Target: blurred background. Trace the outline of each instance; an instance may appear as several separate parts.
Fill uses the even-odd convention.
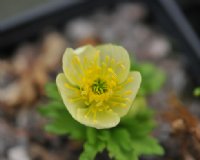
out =
[[[82,45],[89,44],[95,45],[103,43],[112,43],[124,46],[130,53],[131,58],[135,61],[153,63],[166,74],[166,81],[164,87],[158,92],[148,97],[150,105],[157,110],[157,115],[158,127],[154,134],[159,140],[166,150],[166,154],[162,157],[141,157],[142,160],[200,160],[200,147],[198,137],[200,140],[200,133],[198,119],[200,116],[200,103],[199,99],[193,96],[193,89],[200,84],[200,44],[199,40],[200,32],[200,1],[196,0],[156,0],[154,1],[142,0],[51,0],[0,0],[0,160],[77,160],[81,149],[81,144],[67,139],[67,137],[60,137],[47,133],[42,129],[47,120],[40,116],[37,110],[38,104],[45,99],[44,87],[47,82],[54,81],[57,73],[61,71],[61,58],[66,47],[70,47],[75,48]],[[168,101],[171,96],[178,101],[182,101],[186,107],[179,105],[180,113],[178,121],[168,118],[167,121],[162,119],[163,112],[168,111],[173,102]],[[184,121],[188,122],[186,126],[181,125]],[[188,137],[189,143],[184,143]],[[184,131],[179,128],[184,127]]]

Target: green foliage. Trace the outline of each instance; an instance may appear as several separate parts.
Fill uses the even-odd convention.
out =
[[[193,96],[200,97],[200,87],[196,87],[198,88],[195,88],[193,94],[195,95]]]
[[[45,92],[48,98],[49,98],[53,100],[60,101],[62,100],[61,97],[58,92],[57,87],[55,84],[56,83],[50,82],[46,84],[45,88]]]
[[[51,98],[51,101],[47,104],[40,107],[39,108],[39,112],[44,116],[50,118],[50,123],[45,126],[45,129],[49,132],[60,135],[63,135],[68,134],[71,138],[79,140],[84,140],[85,138],[85,127],[73,119],[66,109],[60,98],[58,98],[59,93],[58,92],[56,86],[57,85],[50,83],[52,84],[48,84],[46,90],[50,91],[51,92],[46,92],[48,97]]]
[[[165,79],[165,74],[160,70],[156,68],[153,64],[147,63],[141,64],[133,63],[131,66],[131,70],[136,70],[140,72],[142,76],[142,84],[139,93],[139,95],[144,95],[142,96],[148,95],[154,93],[159,90],[164,83]]]
[[[105,130],[99,130],[87,128],[88,132],[86,137],[87,141],[84,147],[84,151],[80,157],[80,160],[90,160],[94,159],[96,153],[101,152],[105,149],[108,151],[110,158],[117,160],[137,160],[142,155],[162,155],[164,152],[162,148],[158,143],[156,139],[150,136],[150,133],[155,126],[155,123],[152,118],[153,114],[152,110],[146,108],[143,111],[139,112],[133,117],[124,118],[118,126],[114,128]]]
[[[68,135],[71,139],[75,140],[84,141],[83,151],[80,156],[79,160],[91,160],[95,159],[97,153],[101,153],[102,151],[107,150],[110,158],[117,160],[138,160],[141,155],[162,155],[164,152],[162,148],[157,141],[157,140],[150,135],[155,126],[155,123],[153,119],[154,113],[147,105],[144,95],[147,95],[159,90],[164,81],[165,77],[163,73],[150,64],[146,64],[142,65],[135,64],[131,67],[141,72],[143,80],[139,96],[137,96],[134,106],[135,109],[130,111],[128,115],[122,118],[120,124],[114,128],[108,129],[98,130],[93,128],[87,127],[74,120],[68,112],[61,99],[56,86],[54,83],[47,84],[46,91],[47,96],[51,101],[47,104],[39,108],[39,112],[44,116],[50,119],[49,123],[45,127],[46,131],[56,134],[61,135]]]
[[[104,142],[103,141],[99,141],[98,136],[98,131],[95,129],[87,127],[86,130],[86,141],[84,145],[84,150],[80,156],[79,160],[93,160],[95,157],[97,153],[101,153],[105,148],[106,146]]]

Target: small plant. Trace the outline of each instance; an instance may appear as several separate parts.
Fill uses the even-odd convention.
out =
[[[49,98],[49,103],[39,108],[40,113],[51,120],[45,127],[46,131],[59,135],[68,135],[71,139],[83,142],[84,149],[79,159],[82,160],[93,160],[97,153],[107,150],[110,158],[117,160],[136,160],[142,155],[162,155],[164,152],[156,139],[150,134],[156,125],[154,119],[154,112],[148,107],[145,96],[155,92],[160,89],[165,79],[165,75],[151,64],[139,64],[135,63],[131,65],[127,51],[122,47],[110,44],[95,47],[91,46],[85,46],[75,50],[67,49],[63,57],[63,69],[64,73],[59,74],[56,81],[58,86],[54,83],[47,84],[46,89],[46,93]]]
[[[194,94],[193,92],[194,96],[199,97],[200,97],[200,87],[198,87],[194,89]]]

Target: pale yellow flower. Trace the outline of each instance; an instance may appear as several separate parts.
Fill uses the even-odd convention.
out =
[[[130,71],[130,61],[129,56],[126,50],[122,47],[116,45],[108,44],[95,47],[88,45],[74,50],[70,48],[67,48],[63,56],[63,72],[65,73],[60,73],[57,77],[56,82],[64,103],[69,112],[75,120],[87,126],[93,127],[99,129],[110,128],[116,126],[120,121],[120,117],[126,115],[129,110],[136,95],[140,86],[141,80],[141,76],[139,72],[135,71]]]

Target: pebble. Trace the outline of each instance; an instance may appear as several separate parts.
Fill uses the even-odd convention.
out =
[[[0,61],[0,103],[1,103],[7,106],[13,106],[20,103],[20,96],[21,88],[19,84],[18,76],[16,76],[12,69],[11,64],[11,63],[4,61]]]
[[[44,68],[47,72],[51,72],[57,70],[55,69],[61,66],[61,62],[62,56],[67,46],[67,40],[59,33],[55,31],[53,32],[51,32],[45,35],[42,42],[41,47],[39,50],[40,54],[35,65],[37,69],[36,70],[37,72],[40,68],[37,67],[38,63],[39,65],[39,66]]]
[[[189,102],[187,102],[188,104],[187,105],[189,108],[191,113],[197,117],[200,118],[200,110],[199,109],[200,105],[200,101],[196,99],[197,100],[193,99],[190,98]]]
[[[145,18],[147,14],[147,10],[145,6],[141,3],[124,3],[120,5],[119,5],[116,10],[116,12],[114,12],[114,16],[118,19],[123,20],[127,22],[133,22],[140,21]]]
[[[155,37],[151,39],[147,45],[146,49],[146,53],[148,53],[147,57],[149,57],[153,59],[158,59],[166,57],[170,52],[171,52],[172,48],[169,42],[166,37],[160,36],[153,36]]]
[[[25,74],[31,70],[33,66],[33,64],[36,58],[38,53],[37,48],[35,45],[27,43],[23,44],[16,50],[16,51],[13,57],[12,58],[12,67],[13,67],[15,72],[20,75],[23,74]]]
[[[16,146],[11,148],[8,150],[8,160],[30,160],[30,158],[27,151],[25,150],[27,149],[22,146]]]
[[[11,126],[10,124],[9,124],[5,121],[1,119],[0,120],[0,127],[1,125],[0,130],[0,159],[1,159],[5,158],[7,151],[7,149],[15,145],[17,140],[17,137],[15,135],[15,131]]]
[[[177,61],[176,59],[169,58],[164,60],[159,64],[161,68],[165,71],[167,79],[166,78],[166,83],[165,88],[167,89],[166,92],[168,91],[169,92],[173,91],[174,93],[178,95],[182,95],[183,92],[188,82],[188,79],[186,73],[185,73],[183,64],[181,64],[181,61]]]
[[[92,22],[89,20],[79,18],[79,19],[74,20],[70,22],[66,25],[66,31],[67,37],[68,37],[75,41],[76,42],[86,38],[92,37],[96,37],[97,32]]]

